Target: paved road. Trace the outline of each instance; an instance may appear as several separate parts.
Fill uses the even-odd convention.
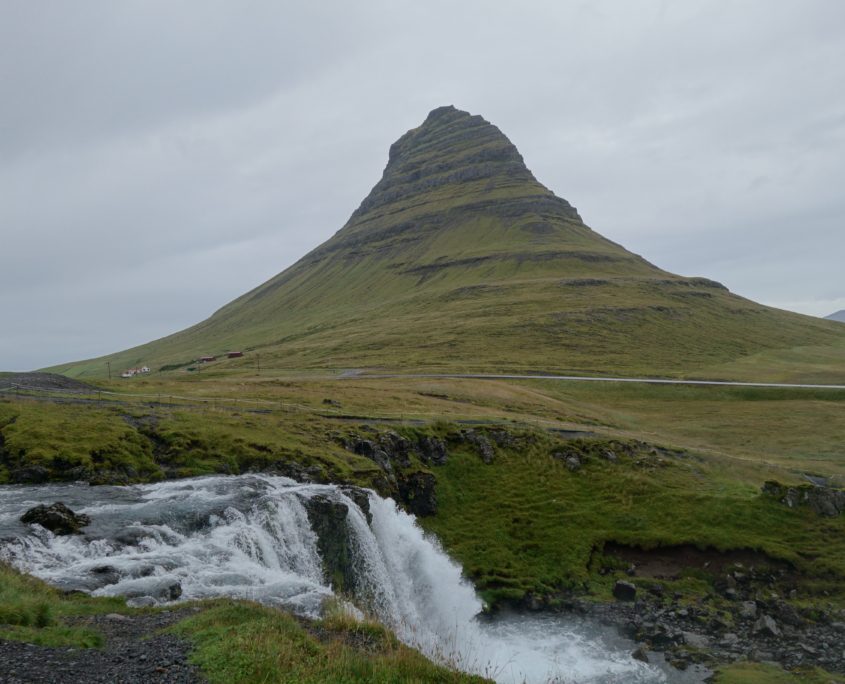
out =
[[[372,379],[377,378],[420,378],[443,379],[476,379],[551,380],[588,382],[613,382],[655,384],[662,385],[690,385],[744,387],[779,388],[824,389],[845,390],[845,385],[829,384],[807,384],[750,382],[702,380],[670,379],[586,376],[550,375],[488,374],[384,374],[350,373],[340,376],[346,378]]]

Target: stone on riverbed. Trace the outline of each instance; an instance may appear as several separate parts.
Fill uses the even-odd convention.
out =
[[[81,534],[81,529],[91,523],[90,516],[75,513],[61,502],[56,502],[49,506],[42,504],[26,511],[20,518],[21,522],[28,524],[38,524],[57,535]]]

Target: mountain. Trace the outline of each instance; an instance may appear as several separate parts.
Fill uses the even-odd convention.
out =
[[[186,365],[200,356],[234,349],[248,351],[244,358],[225,362],[233,367],[252,366],[257,352],[264,368],[353,368],[364,367],[475,370],[559,370],[611,373],[684,374],[770,349],[843,343],[845,332],[831,323],[762,306],[735,295],[711,279],[681,277],[662,270],[587,227],[574,207],[538,182],[515,147],[499,129],[482,118],[448,106],[433,110],[419,127],[409,131],[392,145],[382,178],[336,234],[286,270],[218,310],[209,319],[174,335],[107,357],[55,368],[74,376],[103,375],[107,360],[116,368],[147,365],[154,369]]]
[[[845,308],[832,314],[826,317],[827,320],[839,321],[840,322],[845,322]]]

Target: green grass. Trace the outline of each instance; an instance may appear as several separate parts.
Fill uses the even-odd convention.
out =
[[[809,577],[821,578],[817,585],[806,582],[806,592],[834,592],[841,601],[845,596],[845,518],[823,519],[806,510],[791,510],[759,495],[759,486],[690,454],[675,458],[645,453],[625,457],[620,448],[612,447],[621,458],[613,464],[596,455],[607,446],[603,441],[562,445],[532,434],[517,449],[501,450],[493,464],[485,465],[476,454],[455,450],[446,465],[437,469],[439,514],[422,522],[428,530],[437,534],[489,602],[520,599],[527,593],[553,596],[566,589],[606,595],[609,588],[591,573],[591,554],[609,540],[645,548],[681,544],[721,550],[752,549],[789,562]],[[567,449],[579,452],[585,466],[573,473],[552,452]]]
[[[22,574],[0,563],[0,639],[24,641],[45,646],[86,648],[100,646],[103,642],[102,635],[91,629],[66,624],[66,619],[104,612],[121,612],[126,609],[123,599],[110,598],[94,599],[82,594],[65,595],[41,581]]]
[[[417,652],[402,645],[390,632],[373,623],[360,624],[335,618],[309,627],[291,616],[276,610],[242,602],[216,601],[213,606],[176,626],[174,632],[191,640],[196,648],[191,660],[201,666],[212,684],[251,684],[255,682],[299,684],[330,682],[356,684],[363,681],[384,684],[420,682],[467,683],[489,681],[478,677],[461,674],[433,664]]]
[[[105,408],[36,402],[0,400],[0,484],[14,479],[22,469],[41,468],[50,480],[89,480],[94,483],[122,483],[155,481],[167,477],[187,477],[216,473],[239,474],[248,471],[282,469],[293,462],[304,468],[312,467],[321,478],[371,485],[380,472],[372,461],[348,452],[325,436],[327,425],[318,418],[285,414],[267,415],[216,410],[152,410],[133,406]]]
[[[779,468],[828,476],[841,486],[845,484],[845,465],[841,445],[845,440],[845,390],[827,390],[723,387],[585,384],[543,382],[533,384],[551,399],[579,406],[582,413],[594,416],[604,424],[623,433],[658,442],[679,445],[726,458],[726,465],[744,477],[752,468],[761,474],[769,470],[774,478],[784,478]]]
[[[770,665],[746,662],[733,664],[719,669],[713,684],[839,684],[845,682],[845,678],[815,668],[802,670],[794,672],[788,672],[774,665]]]
[[[115,412],[84,406],[62,405],[45,405],[27,402],[0,401],[0,484],[9,479],[10,472],[22,466],[42,468],[50,479],[86,479],[129,482],[159,479],[164,475],[154,461],[151,444]]]

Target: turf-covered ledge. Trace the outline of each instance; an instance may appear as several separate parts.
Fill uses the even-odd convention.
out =
[[[845,565],[845,517],[822,518],[807,509],[790,509],[761,494],[760,483],[736,477],[718,463],[668,451],[625,454],[617,449],[615,459],[602,458],[600,441],[562,444],[538,432],[533,443],[522,444],[519,449],[499,448],[492,463],[484,463],[473,448],[454,448],[446,464],[435,469],[438,481],[438,515],[421,521],[426,529],[436,534],[490,604],[519,601],[527,595],[558,596],[573,593],[607,594],[605,582],[590,565],[591,554],[609,540],[644,549],[683,544],[719,550],[754,549],[790,564],[801,575],[804,592],[843,604]]]
[[[338,611],[318,622],[303,621],[279,610],[241,601],[219,600],[204,605],[208,607],[202,612],[179,623],[171,631],[190,640],[196,646],[191,661],[200,666],[212,684],[250,684],[254,682],[288,683],[293,684],[327,682],[356,684],[360,682],[384,683],[429,682],[480,684],[489,680],[460,673],[432,663],[418,652],[403,645],[387,630],[375,622],[357,622]]]

